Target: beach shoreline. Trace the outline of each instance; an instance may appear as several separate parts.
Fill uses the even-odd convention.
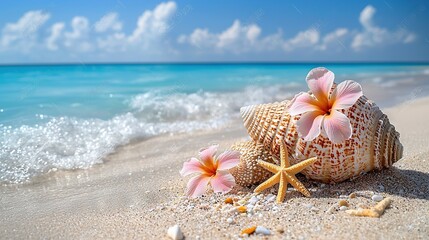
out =
[[[317,239],[340,238],[404,238],[423,239],[429,235],[429,216],[425,213],[429,212],[429,137],[429,129],[422,128],[429,113],[429,97],[409,100],[411,101],[383,110],[401,135],[400,139],[404,147],[404,157],[391,168],[380,172],[371,172],[353,180],[333,185],[327,185],[307,180],[303,176],[299,177],[312,193],[313,198],[305,198],[296,191],[290,193],[277,212],[263,211],[261,216],[236,216],[233,225],[226,222],[226,214],[212,209],[224,198],[220,196],[208,197],[194,201],[183,198],[186,182],[178,173],[184,161],[197,154],[198,149],[218,142],[220,150],[228,149],[234,142],[250,139],[240,121],[234,122],[230,127],[220,130],[201,131],[189,134],[162,135],[143,141],[134,142],[120,147],[106,158],[103,164],[98,164],[88,169],[56,172],[43,177],[31,183],[0,186],[2,194],[1,202],[0,231],[2,238],[80,238],[85,239],[118,238],[122,239],[137,238],[149,239],[158,238],[165,238],[168,227],[176,224],[180,225],[187,239],[195,239],[198,235],[201,239],[238,238],[241,229],[254,225],[262,225],[271,230],[273,239],[292,238]],[[372,205],[370,197],[374,192],[393,199],[392,205],[380,219],[362,218],[350,216],[340,210],[328,215],[327,210],[338,202],[342,195],[347,195],[353,192],[359,192],[359,197],[350,201],[353,206],[360,204]],[[234,191],[230,196],[241,197],[252,191],[248,189]],[[280,226],[286,231],[279,233],[274,230]],[[318,211],[309,210],[308,205],[313,206]],[[203,208],[204,200],[208,206]]]

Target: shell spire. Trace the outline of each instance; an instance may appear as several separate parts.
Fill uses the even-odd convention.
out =
[[[244,142],[238,142],[232,145],[230,149],[240,152],[240,163],[234,168],[230,172],[235,177],[236,183],[242,186],[249,186],[260,183],[264,181],[272,175],[270,172],[258,166],[258,160],[278,164],[278,162],[272,156],[269,151],[265,150],[263,146],[252,141],[246,141]]]

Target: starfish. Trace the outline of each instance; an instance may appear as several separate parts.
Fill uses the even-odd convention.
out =
[[[370,217],[374,217],[379,218],[384,212],[386,208],[390,205],[391,201],[391,199],[389,198],[385,198],[375,206],[369,209],[348,210],[346,212],[352,215],[357,216]]]
[[[279,203],[283,202],[285,197],[288,183],[289,183],[295,188],[303,194],[304,196],[309,197],[310,193],[305,187],[295,176],[298,173],[310,165],[314,163],[317,159],[316,157],[310,158],[292,166],[290,166],[288,154],[286,146],[283,140],[280,146],[280,166],[274,164],[259,160],[258,164],[262,167],[275,174],[257,187],[253,192],[258,193],[279,183],[279,187],[278,194],[276,200]]]

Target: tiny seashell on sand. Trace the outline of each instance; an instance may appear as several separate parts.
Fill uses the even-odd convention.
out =
[[[247,207],[245,206],[240,206],[236,208],[239,213],[246,213],[247,211]]]
[[[167,234],[170,239],[177,240],[182,240],[184,237],[182,232],[179,226],[177,225],[173,225],[175,226],[170,227],[167,232]]]
[[[240,163],[234,168],[230,170],[231,174],[234,176],[236,183],[242,186],[249,186],[261,183],[272,175],[269,171],[259,166],[257,162],[260,160],[267,162],[274,163],[278,163],[272,157],[269,151],[264,149],[264,146],[253,141],[244,141],[242,142],[238,142],[232,145],[231,149],[240,152]]]
[[[248,235],[253,234],[255,231],[257,227],[258,226],[251,226],[253,227],[246,228],[241,231],[241,235],[247,234]]]

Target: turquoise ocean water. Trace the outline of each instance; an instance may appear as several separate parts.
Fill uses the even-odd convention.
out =
[[[208,129],[221,129],[233,121],[239,120],[239,108],[245,105],[276,101],[290,98],[300,91],[306,91],[305,76],[312,67],[324,66],[335,72],[337,83],[350,78],[360,82],[364,88],[364,93],[382,107],[387,107],[423,96],[427,96],[429,92],[429,65],[421,64],[130,64],[106,65],[57,65],[35,66],[0,66],[0,182],[9,183],[18,183],[27,181],[35,176],[58,169],[86,168],[103,161],[103,157],[112,152],[117,146],[125,144],[134,139],[143,139],[162,134],[170,134]]]

